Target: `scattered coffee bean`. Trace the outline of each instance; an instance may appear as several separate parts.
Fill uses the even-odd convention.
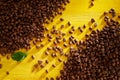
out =
[[[54,80],[54,78],[50,78],[50,80]]]
[[[91,18],[91,23],[94,23],[95,21],[95,19],[93,18]]]
[[[48,73],[48,70],[45,70],[46,73]]]
[[[47,51],[45,51],[45,55],[49,55],[49,52]]]
[[[62,59],[58,58],[58,61],[61,62],[62,62]]]
[[[38,60],[38,64],[41,65],[43,61],[42,60]]]
[[[80,28],[82,27],[78,27],[79,31],[82,32],[84,31]]]
[[[71,26],[71,24],[68,20],[68,26]]]
[[[83,25],[83,28],[86,28],[86,25]]]
[[[61,29],[65,28],[64,27],[64,25],[61,25]]]
[[[48,47],[47,50],[52,50],[52,47]]]
[[[57,54],[56,53],[52,53],[51,55],[53,58],[57,56]]]
[[[120,23],[117,23],[119,22],[115,20],[110,18],[106,18],[105,23],[106,23],[104,28],[102,30],[98,30],[98,28],[96,31],[92,30],[90,35],[86,35],[86,37],[89,37],[84,40],[86,41],[79,41],[79,44],[77,44],[77,48],[76,49],[72,47],[71,47],[69,52],[69,56],[67,56],[67,61],[65,61],[64,60],[63,65],[64,63],[63,70],[60,71],[60,75],[61,74],[58,78],[57,76],[56,79],[67,80],[107,80],[112,79],[110,80],[115,80],[119,79],[120,67],[119,69],[120,63],[119,55],[120,51],[119,49],[120,41]],[[70,40],[72,40],[74,39],[70,37]],[[116,11],[112,9],[111,11]]]
[[[50,62],[47,60],[45,60],[45,63],[48,64]]]
[[[55,68],[56,67],[55,64],[51,64],[53,65],[51,66]]]
[[[33,55],[30,57],[33,59],[35,59],[35,56]]]
[[[0,64],[0,70],[2,68],[2,64]]]
[[[47,78],[46,76],[46,80],[49,80],[48,76]]]
[[[61,15],[63,10],[65,10],[65,7],[64,7],[68,2],[69,4],[69,0],[64,0],[60,1],[60,0],[55,1],[47,0],[29,0],[31,1],[25,0],[18,1],[14,0],[9,0],[11,1],[0,1],[0,6],[1,4],[0,11],[1,9],[0,22],[0,43],[3,43],[1,44],[0,45],[0,52],[1,54],[6,53],[4,54],[11,53],[15,53],[13,52],[22,48],[29,49],[30,49],[30,40],[31,42],[34,38],[36,39],[40,39],[45,38],[44,31],[48,31],[48,29],[44,27],[44,23],[49,24],[50,20],[52,22],[54,17],[59,14]],[[32,42],[35,44],[36,46],[36,42]]]
[[[63,38],[63,42],[66,42],[67,41],[66,38]]]
[[[67,44],[63,44],[64,47],[67,47]]]
[[[6,74],[9,75],[10,74],[7,70]]]
[[[43,68],[46,66],[43,64],[41,64],[40,67]]]
[[[64,21],[64,19],[62,18],[60,18],[60,21]]]

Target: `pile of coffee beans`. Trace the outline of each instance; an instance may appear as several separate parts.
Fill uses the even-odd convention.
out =
[[[77,49],[75,48],[70,49],[70,56],[68,56],[68,61],[65,63],[64,64],[63,70],[60,71],[61,74],[60,77],[55,78],[58,80],[120,80],[120,26],[119,22],[113,19],[114,18],[109,18],[109,16],[105,16],[105,22],[106,22],[105,26],[101,31],[99,30],[93,30],[90,35],[87,36],[85,41],[79,41],[79,44],[77,44]]]
[[[9,53],[11,53],[18,49],[23,48],[30,49],[30,41],[34,38],[39,38],[39,39],[43,37],[44,35],[44,24],[49,22],[46,21],[50,21],[58,14],[62,14],[62,11],[65,10],[65,5],[71,1],[67,0],[0,0],[0,53],[4,55],[4,54]]]

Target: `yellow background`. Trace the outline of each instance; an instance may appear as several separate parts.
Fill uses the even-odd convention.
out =
[[[51,52],[47,57],[45,54],[46,49],[50,46],[54,46],[53,44],[54,38],[52,42],[48,42],[47,39],[48,38],[43,39],[43,42],[39,43],[40,44],[44,44],[44,47],[39,49],[36,49],[35,46],[31,46],[33,47],[28,51],[27,52],[28,56],[23,61],[19,62],[13,61],[12,59],[8,60],[7,61],[6,57],[7,56],[3,57],[0,55],[1,60],[0,61],[3,65],[2,69],[0,69],[0,80],[45,80],[46,77],[55,77],[60,75],[59,70],[62,69],[63,65],[63,63],[58,61],[57,59],[60,58],[64,61],[67,59],[63,56],[60,56],[57,52],[58,56],[55,58],[53,58],[50,56]],[[88,28],[93,25],[90,25],[89,23],[91,18],[94,18],[98,24],[98,29],[102,29],[102,28],[104,24],[102,21],[104,19],[102,18],[101,17],[104,11],[108,11],[109,9],[114,8],[119,16],[120,14],[120,0],[95,0],[94,2],[94,6],[90,8],[89,9],[90,1],[91,0],[71,0],[70,5],[69,3],[66,7],[66,10],[64,11],[62,16],[56,16],[56,17],[53,22],[45,26],[50,30],[51,30],[52,26],[55,25],[59,31],[60,25],[64,24],[65,25],[68,21],[72,22],[70,23],[75,26],[75,30],[76,29],[80,26],[82,26],[85,24],[87,27],[84,31],[83,33],[79,33],[77,30],[73,35],[77,40],[79,40],[83,39],[86,33],[90,33],[89,32]],[[44,64],[45,59],[49,61],[49,64],[45,64],[45,67],[41,69],[41,68],[35,70],[37,71],[32,72],[33,68],[33,65],[37,63],[37,60],[42,60]],[[70,29],[70,27],[67,27],[61,30],[61,31],[65,33],[66,33],[66,38],[67,40],[70,35],[69,36],[68,32]],[[61,18],[64,18],[64,20],[63,22],[59,22],[60,17]],[[35,57],[35,59],[33,60],[31,59],[31,55],[34,55]],[[65,47],[64,52],[68,52],[69,51],[67,47],[66,49]],[[51,67],[53,63],[54,64],[57,66],[55,68]],[[8,75],[6,75],[6,71],[8,71],[11,73]],[[45,72],[46,68],[49,72],[48,74],[46,73]],[[60,46],[64,45],[62,43],[58,45]],[[50,33],[50,31],[49,31],[45,34]],[[52,36],[54,37],[56,36]]]

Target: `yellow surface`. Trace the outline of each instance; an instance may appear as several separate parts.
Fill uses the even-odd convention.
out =
[[[22,62],[18,62],[11,60],[13,59],[8,60],[4,57],[0,56],[1,60],[0,61],[3,65],[2,69],[0,69],[0,80],[45,80],[46,77],[55,77],[60,75],[59,70],[63,68],[63,62],[60,62],[56,59],[60,58],[64,61],[67,59],[63,56],[60,56],[58,52],[57,55],[59,55],[55,58],[52,58],[51,56],[52,50],[48,56],[45,55],[45,50],[46,52],[47,47],[51,46],[51,47],[55,45],[53,43],[55,36],[54,34],[53,38],[54,39],[50,42],[47,41],[47,38],[44,39],[43,42],[39,43],[40,44],[44,44],[44,47],[39,49],[36,49],[35,46],[31,46],[33,47],[28,51],[27,50],[28,56]],[[120,10],[119,3],[120,5],[120,0],[95,0],[94,2],[94,6],[90,8],[89,9],[90,1],[91,0],[71,0],[71,3],[67,5],[66,10],[64,11],[62,16],[57,16],[54,20],[54,22],[47,25],[46,26],[50,31],[52,27],[53,25],[57,25],[56,26],[59,31],[60,25],[64,24],[65,25],[66,25],[69,20],[73,26],[74,25],[76,30],[79,26],[83,26],[84,24],[88,27],[83,31],[85,32],[81,33],[77,30],[76,31],[74,34],[71,34],[78,40],[80,40],[84,38],[85,34],[89,32],[88,28],[93,25],[90,25],[89,23],[91,18],[94,18],[98,24],[98,29],[102,29],[102,28],[104,24],[102,20],[101,15],[102,15],[104,11],[108,11],[109,9],[113,8],[116,10],[117,14],[120,14]],[[37,60],[42,60],[45,67],[41,69],[42,68],[40,68],[33,70],[33,65],[37,63]],[[61,30],[61,31],[65,33],[66,33],[65,39],[66,38],[67,40],[70,35],[69,36],[68,32],[70,28],[66,26],[67,27]],[[59,20],[61,17],[65,19],[64,20],[63,22],[59,22]],[[64,51],[65,53],[69,51],[68,48],[64,48]],[[44,60],[49,60],[49,64],[45,64]],[[35,59],[33,60],[31,59],[31,55],[34,55],[35,57]],[[62,42],[57,46],[62,46],[64,44]],[[8,71],[11,73],[8,75],[6,75],[6,71]],[[52,64],[55,64],[56,66],[54,69],[52,66]],[[45,73],[46,68],[49,72],[50,73]],[[51,32],[49,31],[45,33],[49,33]],[[70,45],[69,47],[71,47]]]

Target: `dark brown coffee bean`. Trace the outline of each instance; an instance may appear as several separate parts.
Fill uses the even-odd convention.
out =
[[[52,53],[51,55],[53,58],[57,56],[57,54],[56,53]]]
[[[0,70],[2,68],[2,64],[0,64]]]
[[[47,60],[45,60],[45,63],[48,64],[50,62]]]
[[[94,2],[92,1],[90,4],[91,7],[94,6]]]
[[[31,49],[30,48],[30,42],[34,39],[36,39],[33,43],[35,46],[37,42],[37,39],[39,39],[45,38],[45,36],[44,32],[49,30],[47,29],[49,28],[44,28],[45,24],[49,24],[51,21],[52,23],[55,16],[60,14],[61,15],[63,10],[65,10],[65,6],[68,2],[69,4],[69,0],[56,1],[44,0],[37,0],[27,1],[23,0],[19,1],[11,0],[13,1],[0,1],[0,6],[1,4],[0,11],[1,9],[0,21],[1,26],[0,31],[0,52],[3,56],[3,52],[5,54],[10,53],[14,53],[14,51],[25,48],[27,50]],[[62,18],[61,20],[63,20]],[[3,15],[4,14],[6,15]]]
[[[68,20],[68,24],[67,22],[68,26],[71,26],[71,24]]]
[[[62,62],[62,59],[58,58],[58,61],[61,62]]]
[[[79,31],[82,32],[84,31],[80,28],[82,27],[78,27]]]
[[[51,66],[55,68],[56,67],[55,64],[51,64],[53,65]]]
[[[67,41],[66,38],[63,38],[63,42],[66,42]]]
[[[83,25],[83,28],[86,28],[86,25]]]
[[[54,80],[54,78],[50,78],[50,80]]]
[[[7,70],[6,74],[9,75],[10,74]]]
[[[65,28],[64,27],[64,25],[61,25],[61,29]]]
[[[46,80],[49,80],[48,76],[47,78],[46,76]]]
[[[91,18],[91,23],[94,23],[95,22],[94,18]]]
[[[87,37],[84,41],[82,40],[78,41],[73,39],[75,39],[73,36],[69,38],[70,41],[78,45],[76,47],[75,49],[73,46],[71,46],[68,54],[70,55],[68,56],[67,57],[67,61],[65,61],[64,60],[63,65],[64,63],[63,70],[60,71],[60,75],[61,74],[58,78],[57,76],[56,79],[67,80],[102,80],[109,80],[107,79],[117,80],[119,77],[120,70],[119,66],[120,62],[119,56],[120,50],[119,52],[120,38],[120,33],[119,35],[120,29],[120,25],[117,20],[110,19],[112,18],[110,17],[106,17],[105,15],[105,25],[103,29],[101,30],[96,29],[96,30],[91,31],[91,34],[89,35],[86,34],[85,36]],[[111,10],[111,12],[114,12],[116,10]],[[112,13],[108,13],[108,15],[110,14]]]
[[[52,50],[52,47],[48,47],[47,50]]]
[[[45,70],[46,73],[48,73],[48,70]]]
[[[33,55],[30,57],[33,59],[35,59],[35,56]]]
[[[40,67],[43,68],[46,66],[43,64],[41,64]]]
[[[38,64],[41,65],[43,61],[42,60],[38,60]]]
[[[47,51],[45,51],[45,55],[49,55],[49,52]]]
[[[62,18],[60,18],[60,21],[64,21],[64,19]]]

